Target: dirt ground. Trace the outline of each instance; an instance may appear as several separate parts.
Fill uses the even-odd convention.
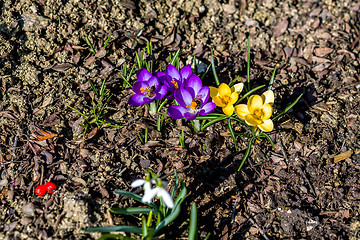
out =
[[[174,168],[185,182],[189,193],[179,218],[162,234],[162,239],[187,239],[190,206],[193,201],[198,205],[200,237],[204,238],[209,231],[213,239],[360,239],[360,145],[359,141],[360,81],[360,5],[358,1],[313,0],[291,1],[267,0],[257,1],[235,0],[142,0],[138,2],[130,0],[5,0],[0,2],[0,209],[0,239],[94,239],[100,235],[83,233],[85,228],[115,224],[137,224],[137,219],[107,214],[108,207],[127,207],[131,202],[113,193],[115,189],[132,190],[130,184],[134,179],[143,177],[145,169],[149,167],[172,183]],[[239,173],[237,169],[244,154],[248,139],[238,137],[239,151],[236,152],[225,122],[220,122],[195,135],[186,121],[177,121],[167,118],[162,132],[156,131],[156,121],[148,115],[145,107],[130,107],[126,102],[133,93],[130,87],[125,87],[117,72],[122,72],[125,61],[130,67],[136,64],[135,52],[141,53],[146,41],[153,41],[154,55],[146,58],[154,60],[154,69],[163,70],[169,61],[168,55],[180,48],[181,65],[190,64],[194,55],[200,60],[200,68],[206,68],[209,64],[211,50],[214,50],[216,67],[221,82],[229,82],[237,76],[246,77],[247,38],[251,38],[251,83],[253,87],[268,83],[275,66],[279,65],[274,83],[275,101],[275,112],[279,112],[303,93],[303,98],[289,113],[279,119],[270,135],[276,145],[276,151],[264,140],[253,147],[248,160]],[[96,131],[91,128],[85,138],[81,137],[83,118],[69,106],[88,113],[93,95],[88,78],[99,88],[104,77],[112,95],[106,121],[123,127],[102,127]],[[39,197],[34,194],[34,188],[45,181],[52,181],[59,187],[54,193]],[[33,135],[37,128],[59,136],[43,141],[34,141]],[[145,127],[149,128],[149,142],[143,145],[137,136],[139,132],[143,135]],[[181,148],[178,140],[181,130],[185,131],[186,149]],[[215,85],[211,72],[206,78],[206,85]],[[111,32],[112,34],[105,51],[100,51]],[[96,57],[87,43],[86,36],[94,47]],[[133,75],[131,84],[137,79]]]

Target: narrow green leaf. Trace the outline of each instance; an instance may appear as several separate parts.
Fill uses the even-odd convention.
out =
[[[180,212],[180,205],[175,205],[175,206],[172,212],[166,217],[156,226],[154,231],[153,236],[157,234],[156,233],[164,227],[168,225],[170,223],[176,219]]]
[[[263,133],[259,136],[262,137],[263,137],[267,139],[270,143],[274,151],[276,151],[276,150],[275,146],[272,140],[269,135],[264,132],[261,132]]]
[[[237,77],[228,84],[230,88],[233,86],[239,77],[238,75]]]
[[[218,117],[217,119],[214,119],[205,124],[201,129],[201,131],[202,131],[209,126],[216,123],[217,122],[221,121],[225,119],[229,118],[231,117],[226,115],[222,117]]]
[[[125,240],[136,240],[138,239],[131,238],[123,235],[117,234],[102,234],[102,235],[98,240],[116,239]]]
[[[96,54],[96,52],[93,47],[87,35],[85,35],[86,39],[94,54],[95,56]]]
[[[285,110],[280,113],[275,117],[271,120],[275,121],[281,116],[288,112],[301,98],[303,95],[302,93],[296,100],[287,107],[286,106]]]
[[[181,205],[181,204],[184,200],[186,197],[187,193],[187,189],[184,183],[182,181],[181,186],[181,190],[176,199],[174,203],[174,206]],[[174,210],[173,208],[172,212]]]
[[[273,81],[274,83],[275,74],[277,69],[277,65],[276,65],[273,72],[268,86],[268,90],[271,90],[272,89]]]
[[[230,118],[227,119],[228,123],[228,127],[232,138],[234,142],[235,149],[236,153],[238,151],[236,137],[234,131],[232,127],[231,120]]]
[[[96,96],[98,96],[98,93],[94,85],[90,79],[88,79],[88,81],[90,84],[92,89]]]
[[[193,203],[191,207],[190,219],[190,223],[189,230],[188,240],[195,240],[197,233],[197,208],[195,203]]]
[[[145,134],[144,141],[146,144],[148,141],[148,129],[146,126],[145,130]]]
[[[213,51],[211,51],[211,62],[212,70],[215,82],[217,87],[219,87],[220,84],[219,79],[217,75],[214,63],[214,60]]]
[[[105,85],[106,79],[107,78],[105,78],[102,83],[101,87],[100,88],[100,96],[104,96]]]
[[[247,91],[251,89],[250,86],[250,56],[251,58],[250,53],[250,37],[249,35],[248,39],[247,60],[247,87],[248,85]]]
[[[109,35],[109,36],[105,42],[104,46],[103,47],[105,50],[106,48],[106,47],[112,35],[112,31]]]
[[[266,87],[266,85],[262,85],[257,87],[253,89],[252,89],[245,94],[237,101],[235,105],[236,105],[241,102],[241,101],[249,96],[254,92],[264,87]]]
[[[209,64],[205,72],[202,74],[201,79],[202,81],[203,79],[206,75],[210,69],[212,65],[213,64]]]
[[[238,169],[238,171],[240,171],[245,162],[248,157],[249,156],[252,145],[252,143],[255,138],[256,137],[252,137],[249,141],[247,148],[241,163]]]
[[[176,59],[178,58],[180,51],[180,50],[179,48],[171,59],[170,64],[175,66]]]
[[[157,214],[157,210],[143,207],[130,207],[128,208],[110,208],[109,211],[116,214],[149,214],[150,212],[154,212],[152,213]]]
[[[99,227],[89,228],[84,231],[87,232],[110,232],[117,231],[133,233],[142,233],[142,230],[139,228],[131,226],[125,226],[119,225],[121,226],[111,226]]]

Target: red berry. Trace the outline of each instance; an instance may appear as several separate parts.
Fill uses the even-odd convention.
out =
[[[53,193],[53,189],[54,191],[57,187],[56,184],[55,184],[52,182],[47,182],[46,184],[45,182],[45,187],[47,192],[49,193]]]
[[[45,185],[40,185],[36,187],[35,190],[35,194],[39,196],[43,196],[46,192],[47,191]]]

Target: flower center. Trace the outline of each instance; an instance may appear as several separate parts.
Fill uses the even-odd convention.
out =
[[[231,97],[227,95],[223,95],[225,96],[220,96],[220,100],[221,99],[223,104],[226,105],[231,101]]]
[[[174,86],[176,90],[177,89],[179,88],[178,83],[174,80],[176,79],[172,79],[171,82]]]
[[[140,88],[141,93],[143,93],[143,94],[148,96],[149,97],[153,97],[155,94],[155,86],[151,86],[153,87],[147,87],[146,89],[142,88]]]
[[[194,98],[191,102],[191,106],[185,106],[193,110],[196,110],[200,108],[202,104],[202,101],[200,99]]]
[[[263,109],[259,109],[261,108],[254,110],[254,117],[258,120],[262,120],[264,115],[266,114],[264,113]]]

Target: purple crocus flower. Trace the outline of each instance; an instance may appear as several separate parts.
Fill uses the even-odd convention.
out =
[[[187,65],[182,68],[179,73],[176,67],[170,64],[171,65],[168,65],[165,71],[164,85],[165,85],[170,93],[170,95],[166,97],[172,100],[174,97],[172,93],[174,93],[176,89],[180,88],[187,80],[193,73],[192,72],[191,65]]]
[[[139,106],[144,104],[145,103],[149,103],[155,100],[158,100],[162,98],[166,95],[167,91],[167,89],[165,85],[161,85],[158,78],[150,73],[147,69],[142,69],[138,72],[137,77],[137,82],[135,82],[133,86],[133,91],[136,93],[130,97],[129,100],[129,105],[134,106]]]
[[[167,113],[171,117],[175,119],[179,119],[184,118],[189,121],[195,119],[197,115],[206,115],[212,112],[216,107],[215,103],[211,102],[207,102],[209,98],[210,92],[209,87],[205,86],[203,88],[201,80],[197,75],[193,74],[190,77],[184,85],[183,87],[176,89],[175,94],[174,92],[175,99],[180,105],[173,105],[169,106]]]

